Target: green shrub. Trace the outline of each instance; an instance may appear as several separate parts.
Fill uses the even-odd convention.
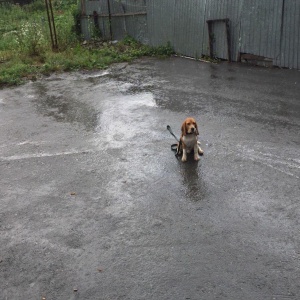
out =
[[[33,21],[29,21],[22,24],[19,30],[14,33],[16,36],[16,41],[20,51],[27,54],[32,55],[37,55],[42,52],[44,51],[47,46],[47,38],[46,33],[44,29],[39,22],[32,20]]]

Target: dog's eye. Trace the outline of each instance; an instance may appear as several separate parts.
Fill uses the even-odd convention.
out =
[[[188,123],[186,124],[189,126],[192,124]]]

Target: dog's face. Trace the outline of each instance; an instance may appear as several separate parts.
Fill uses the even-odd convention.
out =
[[[199,135],[198,128],[197,124],[194,118],[188,117],[190,118],[185,119],[185,120],[182,125],[181,129],[182,133],[183,136],[189,134],[191,134],[196,133],[194,134]]]

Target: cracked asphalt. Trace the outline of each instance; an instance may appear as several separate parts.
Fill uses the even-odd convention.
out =
[[[295,70],[263,68],[231,63],[213,64],[173,57],[168,59],[145,58],[129,64],[117,64],[104,71],[55,74],[19,87],[0,89],[0,299],[86,299],[121,300],[244,299],[300,299],[300,293],[300,190],[300,72]],[[200,139],[204,153],[199,162],[194,162],[190,156],[185,164],[176,159],[169,146],[176,141],[165,128],[169,124],[178,137],[182,121],[189,116],[196,117],[200,131]]]

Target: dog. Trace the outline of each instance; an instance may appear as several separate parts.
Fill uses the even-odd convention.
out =
[[[194,118],[190,117],[186,118],[182,124],[181,129],[181,133],[180,142],[182,149],[182,162],[186,162],[187,160],[187,154],[194,150],[194,160],[197,161],[200,159],[199,155],[203,155],[204,151],[201,149],[200,144],[197,137],[199,135],[198,126]]]

